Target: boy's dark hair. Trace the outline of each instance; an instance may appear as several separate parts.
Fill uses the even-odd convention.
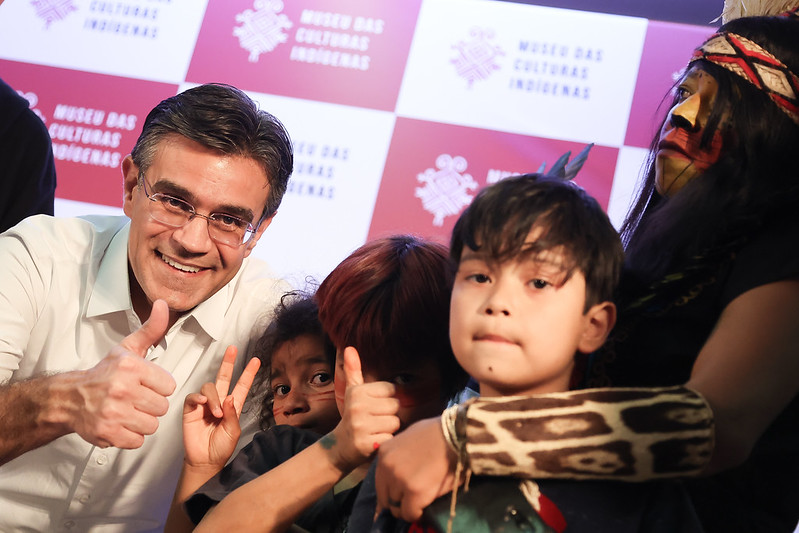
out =
[[[445,246],[408,235],[399,235],[370,241],[359,248],[337,266],[320,285],[316,293],[320,319],[334,344],[339,348],[354,346],[359,352],[363,368],[381,371],[387,364],[397,362],[411,366],[417,361],[434,360],[440,372],[442,400],[451,398],[465,386],[467,376],[454,357],[449,340],[449,312],[453,275]]]
[[[586,283],[585,311],[597,303],[612,300],[620,276],[624,255],[620,239],[606,214],[596,200],[575,184],[539,174],[526,174],[507,178],[480,191],[455,224],[451,238],[450,255],[455,264],[459,263],[464,246],[483,253],[491,260],[503,262],[528,254],[536,254],[562,245],[566,257],[567,280],[577,268],[584,276]],[[532,227],[540,228],[542,233],[532,246],[526,242]]]
[[[171,135],[178,134],[222,154],[250,158],[258,162],[268,179],[270,190],[261,220],[268,218],[276,212],[286,190],[289,178],[293,170],[293,148],[288,132],[276,117],[258,108],[257,104],[239,89],[226,84],[207,84],[194,87],[162,101],[146,117],[141,133],[131,153],[133,161],[144,174],[151,164],[160,143]]]
[[[285,343],[305,335],[318,339],[322,344],[326,358],[330,365],[331,371],[335,368],[336,349],[324,331],[318,316],[318,307],[312,295],[299,291],[293,291],[283,295],[275,308],[272,321],[255,344],[253,355],[261,360],[262,364],[252,386],[254,397],[262,396],[262,401],[258,402],[259,407],[258,416],[260,428],[265,430],[273,424],[272,406],[274,399],[274,392],[270,385],[271,363],[274,353]]]

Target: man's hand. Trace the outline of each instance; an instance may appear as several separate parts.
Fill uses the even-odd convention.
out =
[[[332,433],[324,438],[329,442],[334,456],[334,461],[342,471],[348,472],[369,460],[381,444],[390,439],[400,426],[400,421],[397,415],[400,405],[399,401],[394,397],[396,390],[393,384],[386,382],[376,382],[364,383],[359,355],[355,347],[346,347],[343,354],[346,382],[345,405],[341,420]]]
[[[159,300],[154,302],[149,319],[137,330],[112,349],[104,359],[91,369],[71,372],[60,375],[53,385],[57,395],[68,399],[66,407],[68,414],[67,422],[72,430],[90,443],[103,447],[112,446],[129,449],[138,448],[143,444],[145,435],[153,434],[158,427],[158,418],[167,412],[169,405],[167,398],[176,389],[176,383],[168,372],[154,363],[145,360],[148,348],[162,339],[168,327],[168,307],[165,301]]]
[[[380,446],[375,480],[377,493],[376,517],[383,509],[389,509],[394,516],[412,522],[420,518],[424,509],[438,497],[450,492],[453,488],[455,465],[457,458],[444,439],[440,419],[432,418],[415,423],[393,438]]]
[[[186,465],[193,467],[209,467],[213,469],[220,470],[232,455],[241,434],[239,419],[243,405],[260,365],[260,360],[254,357],[248,363],[231,394],[228,395],[238,349],[234,346],[228,346],[214,383],[207,383],[202,386],[200,393],[189,394],[185,399],[183,414],[183,434]]]

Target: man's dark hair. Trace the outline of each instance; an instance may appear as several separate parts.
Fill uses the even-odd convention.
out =
[[[170,136],[177,134],[225,155],[246,157],[257,161],[267,176],[270,187],[269,194],[261,220],[273,216],[280,204],[293,169],[293,148],[288,132],[276,117],[258,108],[257,104],[242,91],[232,86],[221,84],[207,84],[194,87],[162,101],[148,114],[140,135],[131,153],[134,164],[144,173],[151,164],[160,143]]]

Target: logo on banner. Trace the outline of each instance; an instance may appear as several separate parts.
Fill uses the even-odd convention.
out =
[[[46,29],[53,22],[63,20],[72,12],[78,10],[74,4],[73,0],[31,0],[31,4],[35,10],[36,16],[44,20]]]
[[[233,28],[233,35],[238,38],[241,47],[249,51],[248,61],[257,62],[261,54],[275,49],[277,45],[286,42],[288,35],[283,31],[292,27],[292,23],[285,14],[281,13],[285,4],[280,0],[255,0],[253,6],[256,10],[247,9],[243,12],[236,15],[236,21],[242,24]]]
[[[494,37],[493,30],[473,28],[470,31],[471,41],[462,41],[452,47],[458,51],[458,56],[450,61],[455,65],[457,75],[467,80],[469,87],[477,80],[485,80],[496,70],[500,68],[496,58],[505,55],[501,48],[491,43]]]
[[[35,108],[38,103],[38,94],[31,92],[24,93],[18,90],[17,89],[17,94],[27,100],[29,104],[29,108],[44,122],[46,123],[46,119],[43,113],[39,109]]]
[[[470,204],[474,197],[467,192],[476,190],[478,185],[470,174],[463,173],[469,164],[461,155],[453,157],[447,154],[440,154],[436,160],[436,166],[439,170],[429,168],[417,175],[417,180],[424,185],[415,189],[415,197],[420,198],[425,210],[434,215],[433,226],[443,226],[445,217],[459,214],[462,209]]]

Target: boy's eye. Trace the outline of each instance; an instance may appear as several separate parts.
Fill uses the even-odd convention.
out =
[[[538,289],[542,289],[550,285],[550,283],[542,279],[534,279],[530,281],[530,283],[534,288]]]
[[[311,378],[310,383],[317,386],[326,385],[332,381],[332,377],[330,373],[326,372],[318,372]]]
[[[276,385],[278,386],[274,386],[274,391],[275,397],[280,397],[284,396],[288,394],[291,388],[287,385]]]
[[[477,283],[486,283],[490,281],[490,279],[487,275],[480,273],[476,273],[478,274],[474,274],[467,276],[467,279],[473,280]]]

